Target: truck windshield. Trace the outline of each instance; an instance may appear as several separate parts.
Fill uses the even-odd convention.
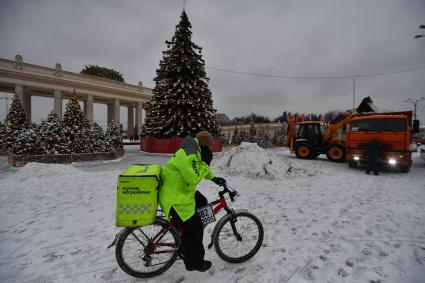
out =
[[[351,126],[351,132],[376,131],[402,132],[406,131],[406,120],[402,119],[394,118],[388,118],[386,119],[380,119],[358,120],[353,120]]]

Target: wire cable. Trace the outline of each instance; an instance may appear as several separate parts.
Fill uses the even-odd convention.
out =
[[[230,73],[245,75],[249,76],[264,77],[276,78],[299,79],[336,79],[357,78],[370,77],[386,75],[393,74],[415,71],[425,69],[425,66],[414,67],[410,68],[402,69],[393,71],[385,72],[368,73],[362,74],[340,75],[296,75],[298,76],[292,75],[280,75],[266,74],[246,72],[232,70],[220,68],[206,66],[206,68],[211,70]]]

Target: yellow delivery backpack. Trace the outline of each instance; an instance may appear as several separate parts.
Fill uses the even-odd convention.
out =
[[[152,224],[154,222],[157,210],[157,203],[158,191],[160,184],[160,179],[161,165],[153,164],[145,165],[141,164],[139,165],[132,165],[122,172],[118,178],[116,212],[116,226],[120,227],[139,226],[144,226]]]

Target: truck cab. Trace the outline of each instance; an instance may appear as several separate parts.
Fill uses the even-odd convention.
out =
[[[346,158],[350,167],[357,167],[359,164],[367,162],[366,153],[369,141],[376,138],[380,144],[379,148],[378,163],[382,166],[393,168],[403,172],[408,172],[411,165],[411,155],[410,146],[411,140],[410,121],[411,113],[403,112],[393,112],[389,113],[379,113],[367,115],[359,115],[353,118],[350,123],[346,141],[347,149]]]

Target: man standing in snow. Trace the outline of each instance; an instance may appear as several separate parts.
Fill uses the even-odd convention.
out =
[[[367,168],[366,172],[368,175],[372,169],[374,173],[374,175],[379,175],[378,166],[379,143],[379,141],[375,138],[370,141],[369,142],[367,148]]]
[[[182,245],[179,255],[183,258],[187,270],[191,271],[195,270],[203,272],[209,269],[212,265],[210,261],[204,260],[205,250],[202,242],[203,238],[203,225],[200,217],[195,210],[208,204],[207,199],[199,192],[196,189],[197,184],[203,179],[210,180],[219,185],[226,185],[226,179],[215,177],[209,166],[213,156],[210,148],[213,143],[213,138],[210,132],[202,131],[197,134],[195,138],[188,136],[183,139],[181,146],[174,155],[164,166],[161,175],[162,184],[159,193],[159,202],[162,209],[168,219],[172,218],[175,223],[183,228]]]

